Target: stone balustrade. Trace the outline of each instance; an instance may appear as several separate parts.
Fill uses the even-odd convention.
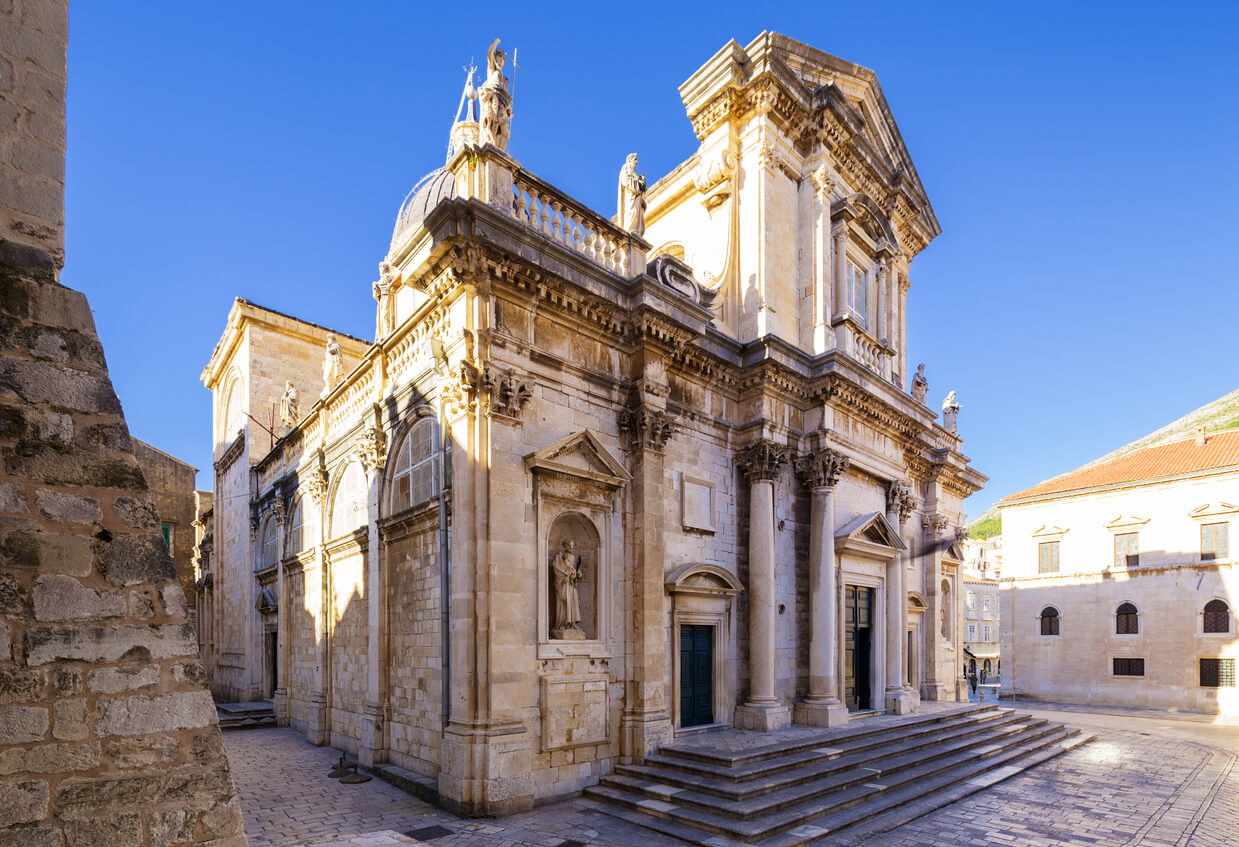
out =
[[[513,177],[513,192],[512,213],[516,219],[554,241],[564,245],[606,268],[623,276],[642,270],[633,268],[630,253],[632,238],[630,234],[572,200],[551,186],[526,171],[518,170]]]
[[[839,326],[841,343],[840,347],[855,360],[885,380],[890,381],[892,377],[892,354],[885,346],[875,341],[849,319]]]

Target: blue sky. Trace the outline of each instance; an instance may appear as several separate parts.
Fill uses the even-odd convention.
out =
[[[235,295],[364,337],[374,332],[371,290],[400,201],[419,177],[439,165],[469,59],[481,64],[493,36],[517,54],[512,152],[529,169],[597,209],[612,211],[618,167],[635,150],[652,183],[697,148],[676,87],[731,37],[744,44],[764,29],[779,31],[876,71],[944,231],[911,266],[909,358],[926,364],[933,407],[951,388],[958,393],[964,450],[992,482],[966,505],[973,516],[1004,495],[1084,463],[1236,388],[1233,317],[1239,312],[1234,253],[1238,213],[1239,15],[1233,4],[1096,3],[632,4],[596,7],[526,4],[304,3],[74,3],[69,47],[66,284],[88,294],[132,434],[200,467],[198,486],[211,488],[210,399],[199,379]]]

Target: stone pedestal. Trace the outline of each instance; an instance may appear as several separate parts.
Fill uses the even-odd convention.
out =
[[[273,709],[278,726],[289,726],[289,718],[288,692],[286,688],[280,687],[275,690],[272,697]]]
[[[847,708],[842,702],[836,699],[832,701],[816,701],[808,699],[794,706],[794,723],[802,725],[822,727],[836,727],[845,725],[848,721],[849,715]]]
[[[439,803],[451,812],[467,817],[499,817],[529,810],[534,804],[534,786],[530,737],[522,724],[493,724],[487,727],[452,724],[443,732],[441,768],[438,778]]]
[[[358,758],[361,764],[367,767],[387,761],[386,740],[386,719],[384,707],[379,703],[367,702],[363,707]]]
[[[307,740],[318,746],[327,746],[330,742],[330,710],[325,697],[321,695],[315,695],[311,697],[309,707],[307,711],[306,730]]]
[[[791,715],[785,706],[772,698],[772,702],[767,703],[750,701],[736,709],[734,723],[737,728],[754,731],[769,732],[784,728],[791,724]]]

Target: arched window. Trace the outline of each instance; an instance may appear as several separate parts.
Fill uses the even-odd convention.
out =
[[[1044,636],[1055,636],[1060,635],[1060,618],[1058,610],[1051,606],[1047,606],[1042,611],[1040,617],[1040,633]]]
[[[341,478],[335,494],[331,511],[330,531],[333,538],[356,529],[366,522],[366,491],[365,478],[359,463],[354,461],[347,468]]]
[[[1215,598],[1204,605],[1204,633],[1226,633],[1230,631],[1229,621],[1230,617],[1229,608],[1225,601]]]
[[[436,495],[436,476],[435,425],[432,419],[426,418],[414,425],[400,446],[395,459],[391,488],[390,513],[395,514],[422,503]]]
[[[278,528],[275,519],[269,516],[263,526],[261,537],[259,569],[264,569],[276,563],[278,554]]]
[[[1116,612],[1116,634],[1138,634],[1139,630],[1139,617],[1137,608],[1131,603],[1125,602],[1119,606]]]
[[[293,556],[305,550],[303,498],[299,497],[296,501],[289,518],[286,542],[286,555]]]

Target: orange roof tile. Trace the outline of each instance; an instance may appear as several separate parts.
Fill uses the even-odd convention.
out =
[[[1003,498],[998,503],[1003,504],[1013,501],[1091,488],[1137,482],[1235,466],[1239,466],[1239,428],[1207,434],[1206,444],[1198,446],[1194,436],[1137,450],[1108,461],[1080,468]]]

